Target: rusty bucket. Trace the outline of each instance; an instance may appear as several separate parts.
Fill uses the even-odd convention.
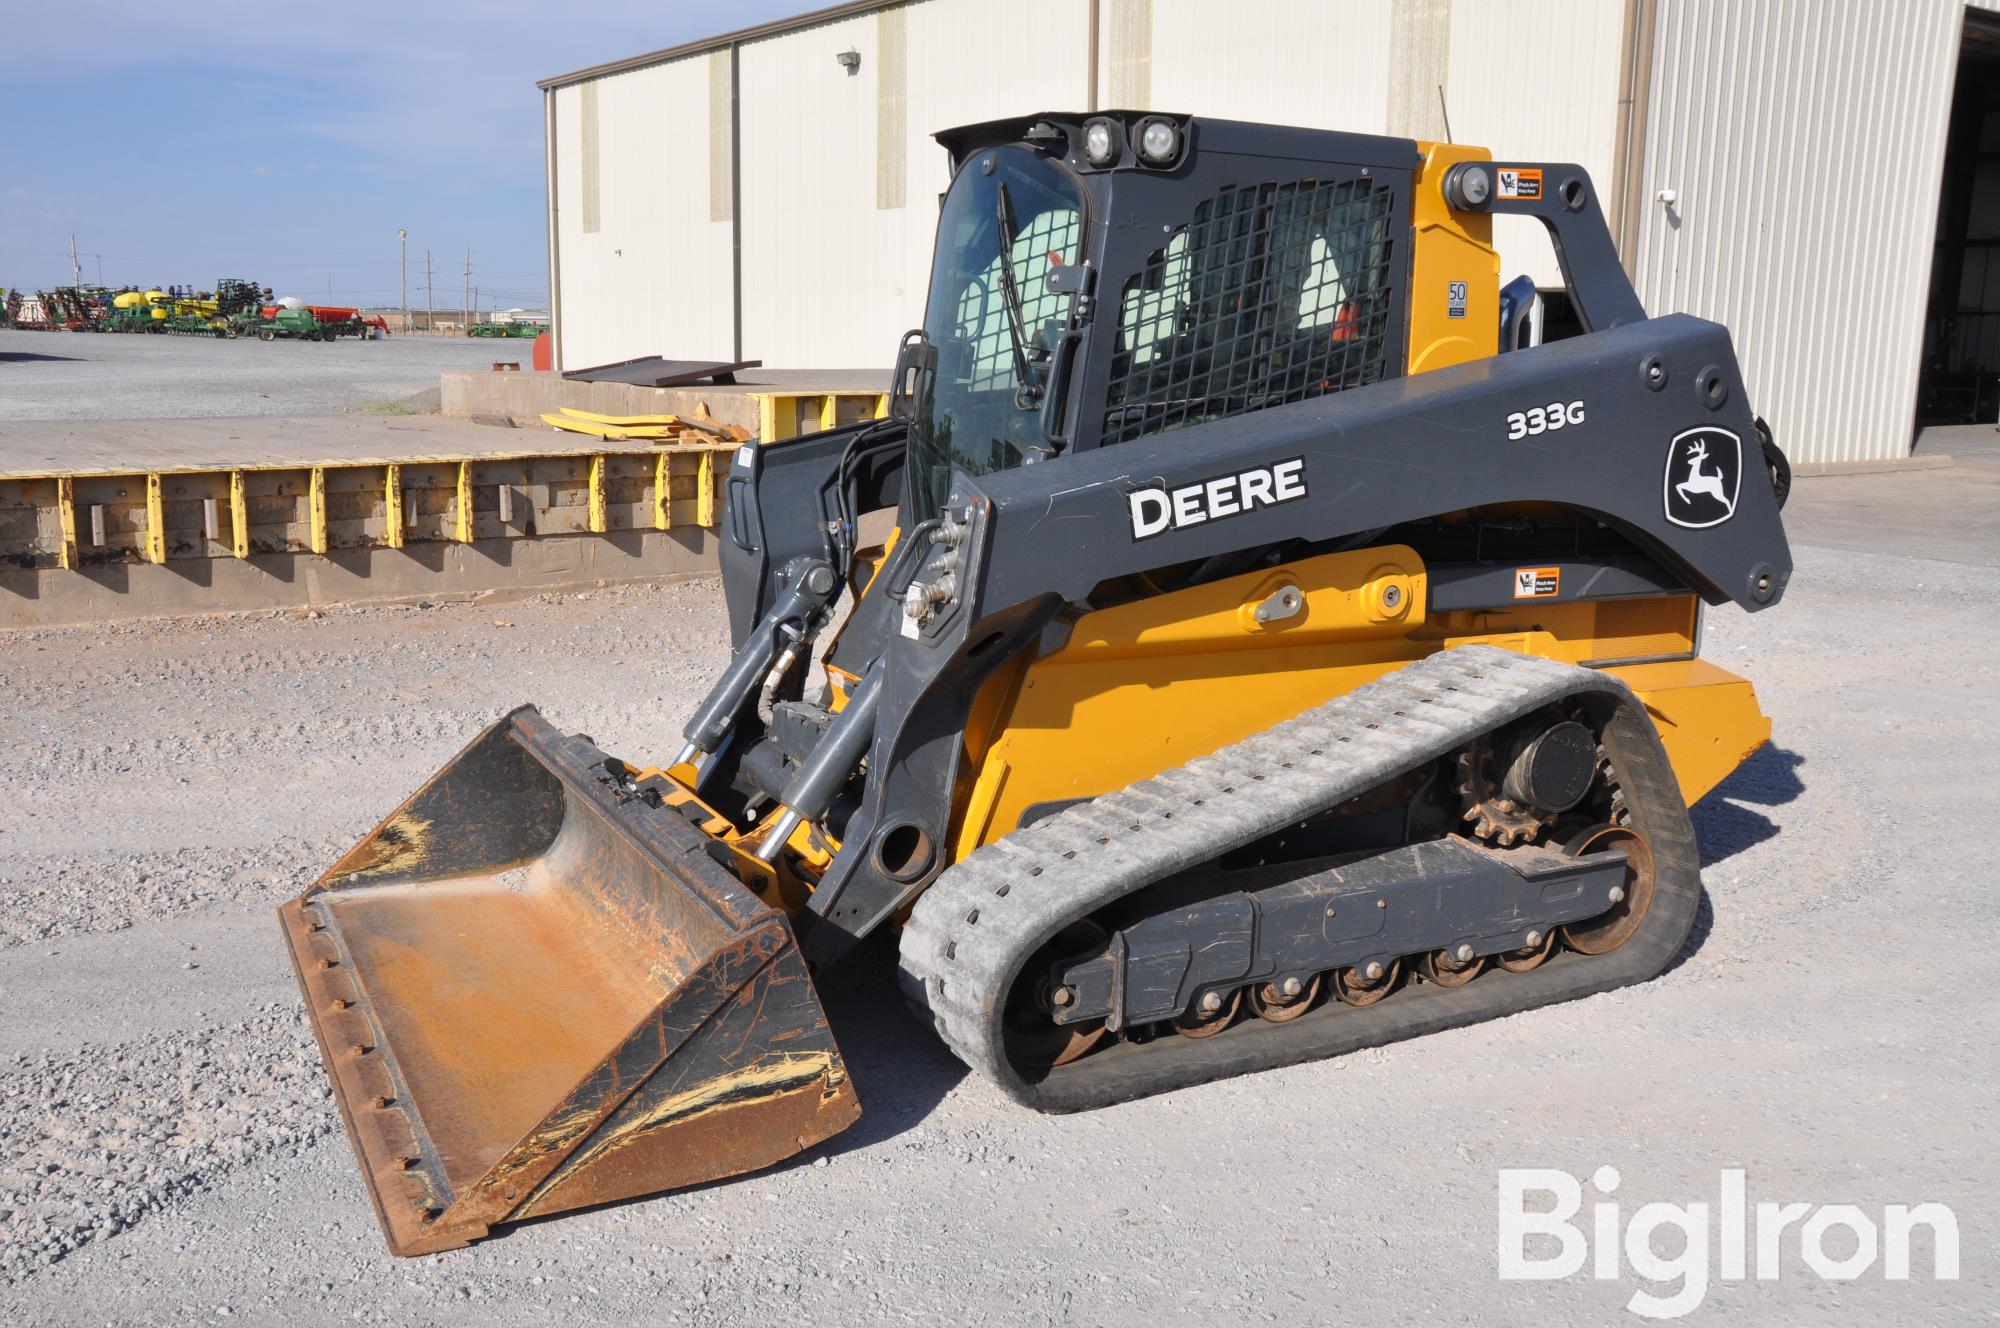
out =
[[[658,807],[586,738],[559,735],[533,708],[521,708],[488,729],[322,878],[280,910],[280,920],[338,1103],[390,1248],[404,1256],[464,1246],[497,1224],[726,1177],[770,1165],[849,1126],[860,1109],[787,921],[709,856],[706,837],[670,808]]]

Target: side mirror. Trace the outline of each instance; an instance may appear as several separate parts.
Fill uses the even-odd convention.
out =
[[[889,417],[909,422],[918,415],[918,404],[937,368],[937,349],[927,338],[923,330],[919,328],[906,332],[901,342],[889,390]]]

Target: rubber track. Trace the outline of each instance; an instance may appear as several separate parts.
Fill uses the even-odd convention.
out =
[[[1598,992],[1653,977],[1679,953],[1694,919],[1701,888],[1693,830],[1656,730],[1624,683],[1612,675],[1486,646],[1440,651],[1277,726],[1148,780],[1071,808],[981,848],[945,872],[919,900],[900,939],[904,994],[964,1062],[1025,1104],[1047,1112],[1081,1110],[1233,1075],[1324,1057]],[[1341,803],[1541,707],[1579,697],[1603,725],[1602,740],[1634,826],[1652,843],[1656,867],[1655,897],[1640,930],[1620,950],[1594,958],[1562,953],[1528,974],[1492,972],[1461,988],[1411,984],[1378,1005],[1354,1009],[1332,1000],[1286,1025],[1247,1019],[1211,1038],[1114,1043],[1030,1081],[1005,1056],[1000,1032],[1004,999],[1029,956],[1070,922],[1137,890]]]

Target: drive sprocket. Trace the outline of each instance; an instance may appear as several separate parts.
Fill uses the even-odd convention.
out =
[[[1501,792],[1499,772],[1494,768],[1498,757],[1490,734],[1482,734],[1469,743],[1457,756],[1457,790],[1465,803],[1461,818],[1472,836],[1504,847],[1533,843],[1555,823],[1556,815],[1517,802]]]

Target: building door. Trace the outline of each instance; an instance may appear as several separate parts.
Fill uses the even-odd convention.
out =
[[[1990,422],[2000,418],[2000,15],[1967,11],[1947,139],[1917,407],[1919,425]]]

